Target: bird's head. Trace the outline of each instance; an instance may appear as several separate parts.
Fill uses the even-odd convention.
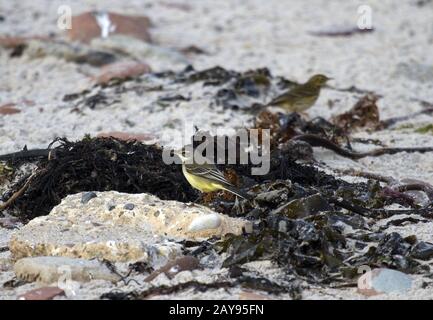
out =
[[[174,151],[174,154],[181,159],[182,163],[184,163],[188,160],[192,158],[192,151],[188,148],[184,147],[180,149]]]
[[[308,83],[312,85],[317,87],[321,87],[325,85],[327,81],[333,79],[321,74],[317,74],[313,76],[308,80]]]

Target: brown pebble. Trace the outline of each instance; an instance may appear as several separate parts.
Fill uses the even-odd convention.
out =
[[[0,115],[10,115],[14,114],[19,113],[22,111],[14,106],[17,106],[13,103],[10,103],[0,106]]]
[[[197,258],[190,256],[185,256],[179,258],[175,260],[170,261],[165,265],[159,269],[151,273],[145,280],[146,282],[150,282],[162,273],[165,273],[170,279],[180,272],[185,271],[190,271],[198,268],[199,264],[199,260]]]
[[[151,24],[149,19],[145,16],[131,16],[108,12],[108,17],[112,25],[115,26],[110,34],[118,34],[131,36],[146,42],[150,42],[151,38],[148,30]],[[72,40],[88,43],[93,39],[101,36],[101,30],[94,15],[90,12],[86,12],[72,17],[72,28],[68,30],[68,37]]]
[[[0,36],[0,47],[8,48],[9,49],[13,49],[26,44],[31,40],[33,39],[42,40],[49,40],[49,38],[45,36],[30,36],[26,37],[14,36],[9,36],[5,35],[7,36]]]
[[[19,296],[19,300],[50,300],[59,295],[64,295],[64,291],[61,289],[57,287],[42,287],[40,288],[31,290]]]
[[[239,293],[239,300],[270,300],[270,298],[263,295],[251,292],[246,291]]]
[[[151,72],[151,68],[147,64],[134,62],[130,61],[120,62],[110,64],[106,66],[102,67],[100,74],[94,77],[95,82],[99,84],[104,84],[108,83],[111,79],[124,79],[138,77],[143,74]]]

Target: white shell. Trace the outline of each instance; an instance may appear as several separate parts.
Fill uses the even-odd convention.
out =
[[[200,216],[194,219],[191,223],[188,228],[188,231],[192,232],[203,231],[201,230],[211,229],[215,229],[219,227],[221,225],[222,219],[220,215],[216,214],[212,213],[214,214],[203,215],[205,216]]]

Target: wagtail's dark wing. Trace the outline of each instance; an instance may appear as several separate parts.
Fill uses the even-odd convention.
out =
[[[232,185],[224,176],[222,172],[218,170],[216,166],[212,164],[205,164],[201,165],[193,164],[186,164],[185,166],[187,171],[191,174],[197,176],[221,183],[221,184],[230,186]]]
[[[293,103],[297,101],[301,100],[304,98],[316,95],[317,93],[315,88],[310,88],[307,86],[303,85],[299,85],[290,90],[289,91],[282,94],[273,99],[268,105],[278,105],[288,103]]]

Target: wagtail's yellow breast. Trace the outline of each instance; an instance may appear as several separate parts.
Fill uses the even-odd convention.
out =
[[[208,179],[204,178],[194,175],[190,174],[186,169],[185,165],[183,165],[182,168],[184,175],[188,182],[196,189],[197,189],[202,192],[211,192],[219,190],[224,189],[222,185],[214,182],[212,182]]]

